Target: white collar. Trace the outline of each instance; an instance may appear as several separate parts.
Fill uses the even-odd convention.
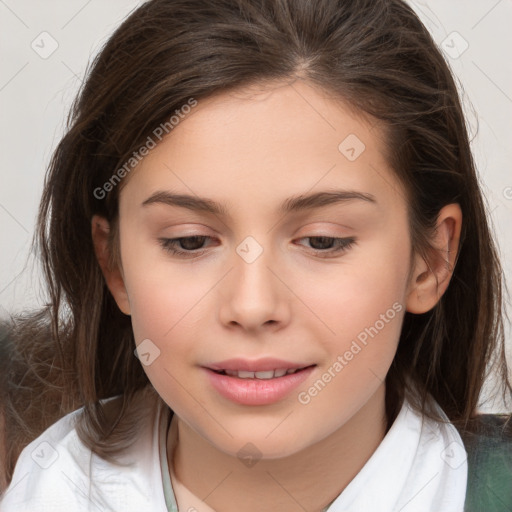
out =
[[[443,424],[421,416],[411,406],[406,397],[399,413],[383,440],[364,466],[328,509],[329,512],[368,512],[377,510],[383,512],[463,512],[465,499],[468,467],[467,456],[462,440],[456,428],[450,423]],[[436,405],[441,417],[449,421],[437,403]]]

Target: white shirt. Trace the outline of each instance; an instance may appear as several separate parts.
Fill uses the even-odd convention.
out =
[[[23,450],[18,460],[12,481],[0,504],[0,512],[69,512],[73,511],[130,512],[177,512],[176,497],[186,511],[192,505],[200,512],[211,510],[178,481],[173,472],[170,478],[166,457],[166,441],[170,410],[153,392],[140,394],[139,407],[143,407],[140,433],[134,443],[118,457],[126,466],[110,463],[94,454],[80,440],[74,427],[78,411],[68,414],[49,428]],[[423,418],[412,409],[406,398],[397,417],[381,443],[360,471],[328,508],[331,512],[463,512],[467,478],[467,461],[461,438],[452,424],[440,424]],[[176,423],[171,421],[171,448],[177,436]],[[164,493],[164,485],[168,488],[167,503]]]
[[[79,410],[68,414],[50,427],[24,449],[17,462],[12,481],[0,504],[0,512],[73,512],[78,511],[111,512],[167,512],[163,491],[159,452],[160,428],[168,410],[161,407],[161,401],[151,398],[153,394],[141,393],[138,407],[143,407],[140,433],[132,446],[119,457],[121,462],[126,463],[125,467],[110,463],[94,454],[80,440],[74,427]]]

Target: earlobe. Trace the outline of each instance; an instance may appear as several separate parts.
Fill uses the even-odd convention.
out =
[[[130,315],[130,304],[123,277],[119,264],[112,265],[112,260],[110,252],[109,241],[110,226],[108,221],[103,217],[98,215],[94,215],[91,222],[92,238],[96,257],[105,279],[106,283],[120,310],[126,315]]]
[[[406,305],[406,310],[411,313],[418,314],[426,313],[436,305],[448,287],[455,267],[459,247],[459,243],[462,224],[462,214],[460,204],[448,204],[439,212],[436,229],[436,235],[432,243],[435,248],[435,252],[428,262],[419,255],[415,255],[414,269],[409,284]]]

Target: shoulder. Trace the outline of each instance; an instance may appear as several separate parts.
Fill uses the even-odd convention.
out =
[[[512,415],[502,414],[480,414],[469,421],[466,427],[460,431],[468,456],[468,476],[467,487],[466,512],[474,512],[482,510],[489,512],[508,510],[512,510]]]
[[[36,505],[38,510],[60,509],[57,505],[58,501],[63,499],[67,501],[71,495],[68,478],[75,482],[77,472],[85,470],[90,464],[92,455],[79,440],[74,427],[80,413],[79,410],[67,415],[52,425],[37,438],[25,447],[19,456],[10,485],[4,495],[1,504],[0,510],[4,511],[17,510],[27,510]]]
[[[461,435],[470,456],[476,461],[480,461],[493,455],[497,452],[503,454],[509,454],[512,450],[512,414],[480,414],[468,422],[465,428],[460,428]],[[512,464],[512,459],[508,461]]]
[[[142,417],[136,441],[112,463],[98,456],[80,440],[75,427],[81,413],[81,409],[67,415],[51,426],[23,450],[17,462],[11,483],[4,495],[0,505],[0,512],[33,512],[83,510],[95,509],[105,511],[121,510],[126,511],[147,509],[158,510],[159,497],[164,504],[158,450],[158,437],[160,418],[163,412],[159,401],[152,395],[144,394],[143,400],[139,400],[141,406],[147,409]]]

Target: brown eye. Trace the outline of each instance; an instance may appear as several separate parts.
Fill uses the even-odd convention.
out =
[[[302,237],[300,240],[310,240],[310,247],[316,255],[323,256],[323,255],[327,256],[334,253],[338,253],[347,251],[355,244],[356,240],[354,237],[344,238],[321,236]]]
[[[206,250],[201,250],[204,243],[207,239],[211,239],[211,237],[202,235],[194,235],[196,236],[182,237],[170,239],[164,238],[159,239],[161,246],[169,253],[185,257],[195,257],[203,254]]]

